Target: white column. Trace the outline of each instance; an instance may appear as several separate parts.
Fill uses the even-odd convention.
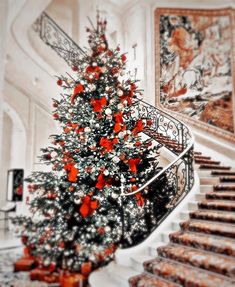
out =
[[[0,185],[2,188],[4,177],[6,176],[3,172],[2,168],[4,163],[2,161],[2,146],[3,138],[2,140],[3,134],[2,132],[3,128],[3,100],[4,80],[4,73],[5,53],[6,34],[7,24],[7,16],[6,18],[7,12],[7,0],[1,0],[0,3]],[[1,190],[0,195],[0,204],[1,206],[5,199],[5,190]]]

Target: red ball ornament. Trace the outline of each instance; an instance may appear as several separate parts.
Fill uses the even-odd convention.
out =
[[[57,85],[62,86],[63,83],[61,79],[58,79],[57,81]]]
[[[74,71],[78,71],[78,67],[76,66],[72,66],[72,70]]]
[[[121,57],[122,62],[125,62],[127,59],[126,55],[123,54]]]
[[[108,50],[107,54],[110,58],[113,54],[114,53],[110,50]]]
[[[119,69],[116,67],[115,66],[112,70],[112,74],[114,74],[118,73]]]
[[[54,101],[53,103],[53,107],[56,107],[54,108],[58,107],[58,103]]]

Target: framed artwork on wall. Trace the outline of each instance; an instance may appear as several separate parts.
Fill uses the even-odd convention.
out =
[[[22,201],[23,199],[23,188],[24,174],[24,170],[22,169],[9,169],[7,175],[7,201],[15,202],[18,201]]]
[[[208,10],[165,8],[155,9],[155,45],[156,67],[156,105],[173,113],[187,122],[231,141],[235,141],[235,48],[235,11],[229,8],[227,9]]]

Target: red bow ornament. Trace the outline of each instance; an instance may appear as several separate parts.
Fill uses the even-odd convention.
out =
[[[135,196],[137,201],[137,205],[139,206],[143,206],[145,202],[144,203],[144,198],[142,196],[140,192],[136,193]]]
[[[84,90],[84,86],[81,84],[77,84],[74,89],[74,92],[72,97],[71,98],[71,103],[74,104],[75,98],[76,98],[78,94],[82,93]]]
[[[104,148],[105,152],[111,152],[113,149],[113,145],[112,141],[106,138],[102,137],[100,140],[100,146]]]
[[[141,119],[137,121],[134,128],[133,127],[132,134],[135,135],[136,135],[144,129],[144,125],[142,120]]]
[[[98,200],[91,200],[90,196],[88,195],[86,195],[82,200],[82,204],[79,210],[81,215],[85,218],[88,216],[92,215],[94,211],[98,208],[99,204]]]
[[[93,111],[96,112],[102,112],[103,107],[107,105],[107,101],[106,97],[102,97],[101,99],[96,99],[98,100],[93,99],[91,100],[91,104],[93,107]]]
[[[86,68],[87,78],[89,80],[94,80],[92,79],[98,80],[102,71],[101,72],[101,68],[97,66],[95,67],[89,66]]]
[[[141,161],[141,159],[139,158],[132,158],[134,159],[129,159],[128,163],[130,168],[130,170],[132,173],[136,173],[137,172],[137,168],[136,165],[138,165]]]
[[[78,170],[74,165],[76,164],[72,163],[69,163],[64,165],[64,169],[68,172],[68,180],[71,182],[76,182],[77,180]]]
[[[123,116],[122,118],[123,114],[120,112],[116,114],[115,115],[115,122],[116,122],[114,126],[114,131],[117,133],[122,130]]]
[[[97,179],[96,188],[101,189],[103,189],[106,185],[110,186],[112,181],[112,179],[110,178],[106,179],[104,176],[103,172],[101,172]]]

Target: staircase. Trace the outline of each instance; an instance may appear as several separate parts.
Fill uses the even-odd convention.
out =
[[[178,222],[172,223],[172,227],[176,230],[168,235],[166,232],[162,237],[163,240],[162,245],[158,242],[154,248],[155,254],[155,258],[148,260],[143,259],[142,266],[140,261],[138,266],[131,266],[136,269],[145,271],[142,274],[133,276],[129,280],[130,287],[165,286],[195,286],[202,287],[235,286],[235,190],[234,177],[235,171],[228,166],[224,166],[218,161],[214,161],[210,157],[204,156],[199,153],[195,153],[195,161],[200,179],[200,193],[196,196],[196,200],[188,203],[189,210],[180,213]],[[153,252],[149,252],[149,256],[154,255]]]
[[[173,194],[169,194],[171,200],[167,205],[167,211],[159,217],[153,228],[156,228],[165,220],[167,221],[169,215],[176,214],[169,228],[161,232],[157,230],[157,236],[151,243],[147,243],[139,252],[130,252],[122,259],[129,262],[123,265],[117,253],[116,261],[90,275],[89,281],[90,287],[105,287],[130,286],[134,287],[173,286],[195,286],[200,287],[235,286],[235,200],[235,171],[228,166],[223,166],[220,162],[198,152],[194,152],[195,162],[200,179],[200,192],[193,194],[188,202],[186,201],[187,208],[176,210],[178,205],[182,203],[182,199],[192,191],[194,180],[193,157],[193,148],[194,138],[189,128],[173,116],[142,101],[137,101],[135,106],[133,115],[138,118],[143,118],[154,121],[144,133],[175,155],[175,159],[140,188],[131,194],[122,193],[122,196],[131,196],[136,193],[145,191],[146,187],[155,187],[162,175],[169,179],[175,188]],[[36,23],[34,28],[44,42],[48,45],[72,67],[79,53],[83,53],[79,46],[70,39],[47,14],[43,13]],[[66,46],[62,45],[65,41]]]

